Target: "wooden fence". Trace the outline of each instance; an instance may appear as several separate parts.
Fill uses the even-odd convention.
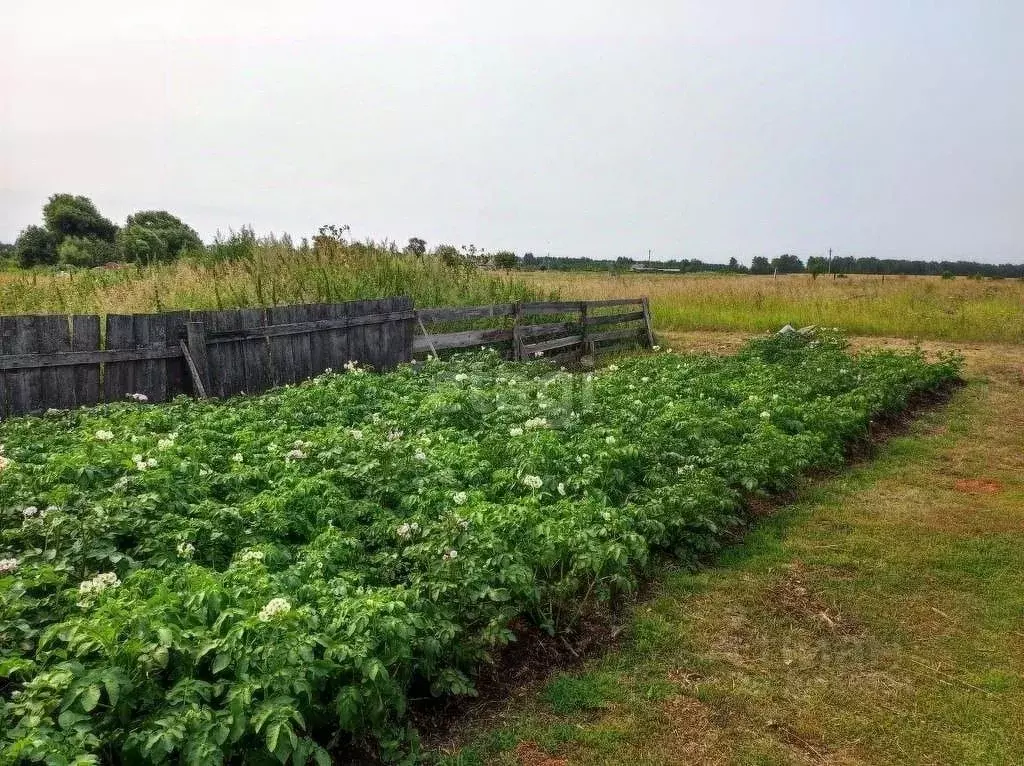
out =
[[[413,353],[437,353],[444,350],[486,345],[504,348],[510,358],[518,360],[542,355],[567,360],[586,355],[591,356],[622,344],[635,343],[646,346],[655,345],[647,298],[588,301],[532,302],[499,304],[485,306],[424,309],[416,312],[420,334],[413,341]],[[484,327],[436,333],[427,328],[436,325],[450,325],[460,323],[488,324],[498,319],[498,327]],[[536,321],[538,317],[555,321]]]
[[[224,397],[241,393],[257,393],[279,385],[297,382],[354,360],[384,371],[421,354],[485,345],[502,345],[511,359],[522,359],[540,355],[563,359],[596,354],[615,343],[654,345],[646,299],[498,304],[486,306],[415,310],[409,297],[376,300],[232,310],[106,316],[102,334],[99,315],[0,316],[0,417],[122,400],[139,393],[152,402],[166,401],[181,394]],[[470,329],[449,329],[470,323]],[[427,331],[440,326],[443,332]]]
[[[143,394],[152,402],[166,401],[177,395],[218,396],[260,392],[279,385],[297,382],[354,359],[384,370],[410,359],[415,314],[410,298],[400,297],[377,300],[234,310],[107,316],[103,334],[99,316],[36,315],[0,317],[0,418],[51,408],[63,409],[106,402],[122,401],[131,394]]]

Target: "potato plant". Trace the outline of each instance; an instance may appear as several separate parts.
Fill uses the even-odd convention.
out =
[[[691,562],[714,551],[742,518],[745,496],[785,489],[810,468],[839,465],[850,443],[867,435],[872,419],[904,410],[909,400],[956,377],[957,359],[928,363],[920,354],[847,353],[839,336],[791,334],[755,341],[733,358],[661,353],[621,360],[591,374],[558,372],[542,362],[512,365],[487,350],[374,376],[356,366],[260,396],[212,403],[181,400],[159,407],[133,402],[0,423],[0,735],[5,763],[330,763],[367,748],[392,761],[414,758],[417,738],[406,717],[410,696],[473,693],[473,671],[515,636],[511,626],[526,619],[554,634],[634,586],[652,552],[665,552]]]

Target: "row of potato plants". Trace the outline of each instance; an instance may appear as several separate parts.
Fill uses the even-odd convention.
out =
[[[866,436],[874,418],[903,411],[912,398],[956,377],[959,361],[888,352],[849,354],[838,334],[789,334],[753,341],[735,358],[660,353],[624,359],[592,373],[559,372],[542,362],[512,364],[485,350],[375,376],[356,366],[260,396],[213,403],[180,400],[156,407],[137,402],[11,420],[0,425],[0,734],[6,763],[329,763],[368,748],[387,760],[415,759],[416,737],[406,714],[411,696],[473,693],[473,671],[515,636],[510,626],[527,621],[555,634],[634,585],[654,551],[693,561],[714,551],[741,520],[744,497],[786,489],[810,468],[839,465],[850,443]]]

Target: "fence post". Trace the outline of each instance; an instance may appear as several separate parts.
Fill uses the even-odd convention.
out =
[[[652,327],[650,314],[648,296],[642,296],[642,307],[648,342],[648,346],[653,348],[655,344],[655,340]]]
[[[594,343],[589,340],[589,327],[587,322],[589,315],[589,305],[587,301],[581,301],[581,306],[580,310],[581,316],[581,330],[583,354],[593,357],[595,354]]]
[[[197,393],[200,398],[207,398],[211,390],[205,326],[201,321],[186,321],[187,345],[182,348],[186,355],[186,362],[190,370]]]
[[[522,301],[516,301],[515,306],[513,329],[513,360],[518,361],[522,360],[521,333],[520,323],[522,314]]]

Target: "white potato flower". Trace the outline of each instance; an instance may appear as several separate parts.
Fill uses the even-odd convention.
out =
[[[22,509],[22,513],[23,517],[28,518],[35,517],[38,513],[38,508],[35,506],[28,506]]]
[[[427,457],[426,453],[422,449],[417,449],[414,455],[414,459],[418,461],[426,461]]]
[[[462,382],[468,380],[469,376],[464,373],[457,373],[454,377],[455,382]]]
[[[458,491],[453,494],[453,502],[457,505],[462,505],[466,503],[468,499],[468,494],[464,491]]]
[[[100,441],[110,441],[114,439],[114,435],[112,431],[100,429],[95,432],[95,438]]]
[[[158,449],[163,450],[168,449],[173,446],[175,442],[173,438],[161,438],[157,444]]]
[[[557,486],[557,490],[560,496],[566,496],[566,488],[564,482],[559,482]]]
[[[768,411],[762,411],[760,414],[760,418],[763,419],[770,419],[771,415],[772,414]]]
[[[276,617],[277,615],[286,613],[291,610],[291,603],[286,599],[278,597],[270,600],[258,613],[258,620],[266,622]]]
[[[8,458],[0,454],[0,471],[7,469],[11,465],[12,461]]]
[[[6,558],[4,559],[0,559],[0,576],[13,573],[18,567],[20,561],[16,558]]]
[[[349,429],[349,433],[352,438],[358,441],[363,439],[363,435],[364,435],[362,431],[358,429]]]
[[[142,403],[148,402],[148,396],[142,393],[129,393],[131,394],[126,394],[126,398],[133,400],[137,402]]]
[[[447,561],[456,559],[458,555],[458,551],[454,549],[450,549],[443,554],[443,559]]]
[[[538,417],[527,420],[524,424],[525,429],[530,430],[536,430],[546,428],[550,425],[547,419],[543,417]]]
[[[608,435],[605,439],[606,444],[610,445],[614,445],[617,441],[615,436],[613,435]]]
[[[232,456],[231,460],[236,463],[240,464],[244,462],[244,456],[240,453],[236,453]]]
[[[524,432],[523,428],[519,427],[513,427],[509,429],[510,436],[515,437],[522,436]]]
[[[240,563],[255,562],[262,562],[266,556],[263,551],[252,549],[247,549],[238,554],[237,558]]]
[[[99,573],[89,580],[84,581],[80,583],[79,588],[80,604],[85,605],[94,597],[108,588],[114,588],[122,584],[115,572]]]
[[[299,449],[294,449],[285,454],[286,460],[300,460],[306,458],[306,453]]]
[[[182,542],[177,545],[177,554],[181,557],[187,559],[191,559],[195,552],[195,546],[189,542]]]
[[[539,489],[543,483],[541,477],[534,475],[527,475],[522,478],[523,484],[533,489]]]

